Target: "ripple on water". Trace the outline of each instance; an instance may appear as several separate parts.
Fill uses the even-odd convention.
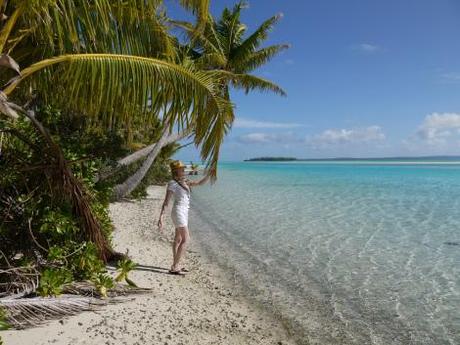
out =
[[[460,344],[460,338],[460,232],[460,168],[443,169],[424,167],[371,167],[349,166],[342,167],[302,166],[289,167],[286,173],[281,169],[271,170],[265,165],[263,171],[236,165],[229,172],[224,168],[215,187],[194,191],[191,224],[206,252],[232,272],[243,292],[276,312],[313,343],[324,344]]]

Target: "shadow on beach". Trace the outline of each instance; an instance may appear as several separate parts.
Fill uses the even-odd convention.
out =
[[[148,271],[158,273],[166,274],[170,274],[168,271],[170,270],[167,268],[155,266],[151,266],[140,264],[139,264],[132,270],[141,271]]]

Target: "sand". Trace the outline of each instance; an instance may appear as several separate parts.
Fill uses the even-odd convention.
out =
[[[139,286],[153,288],[150,293],[134,296],[129,301],[119,304],[111,304],[95,312],[87,312],[62,320],[53,321],[43,326],[26,330],[1,332],[5,345],[76,344],[159,344],[163,345],[248,344],[295,344],[282,324],[267,312],[252,304],[243,297],[234,295],[232,283],[218,267],[201,255],[198,244],[193,242],[193,224],[191,224],[192,240],[186,257],[182,264],[190,271],[184,276],[177,276],[166,273],[171,264],[172,251],[170,244],[173,237],[173,226],[169,216],[165,217],[165,227],[163,235],[158,232],[156,225],[165,189],[161,186],[151,186],[148,190],[148,197],[140,201],[126,201],[111,204],[110,211],[115,227],[113,238],[114,247],[122,253],[129,249],[129,254],[140,266],[129,275]]]

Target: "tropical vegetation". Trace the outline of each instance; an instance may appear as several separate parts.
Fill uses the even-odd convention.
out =
[[[142,197],[148,184],[163,182],[168,175],[167,162],[180,147],[178,141],[187,137],[195,144],[215,180],[221,144],[234,119],[231,88],[267,91],[286,94],[278,85],[250,73],[288,47],[284,45],[261,46],[280,16],[271,17],[250,35],[239,18],[245,4],[241,1],[232,9],[225,9],[219,19],[214,19],[209,10],[209,0],[177,0],[183,7],[195,15],[195,23],[175,21],[168,17],[167,8],[162,0],[0,0],[0,116],[0,306],[4,308],[7,321],[9,310],[24,310],[28,302],[36,311],[37,299],[15,300],[24,296],[56,296],[64,292],[78,293],[90,289],[104,298],[123,281],[135,288],[127,274],[136,266],[126,255],[114,252],[110,243],[112,226],[108,213],[109,201],[126,197]],[[49,316],[65,309],[70,314],[87,307],[87,301],[74,299],[65,306],[63,301],[50,298]],[[113,260],[119,261],[119,272],[114,280],[107,272],[106,263]],[[186,30],[187,40],[171,34],[178,29]],[[91,287],[74,282],[90,282]]]

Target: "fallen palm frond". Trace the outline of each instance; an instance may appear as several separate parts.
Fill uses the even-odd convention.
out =
[[[56,298],[41,298],[9,299],[0,299],[0,307],[5,310],[6,319],[9,325],[14,328],[19,329],[38,326],[50,319],[60,319],[80,313],[80,312],[94,310],[101,306],[106,305],[107,302],[89,297],[81,297],[66,295]]]
[[[2,277],[0,284],[0,302],[3,297],[10,300],[24,297],[33,293],[37,290],[39,283],[39,273],[35,268],[31,267],[14,267],[6,269],[0,269],[0,277]]]
[[[100,293],[93,283],[84,281],[82,282],[74,282],[65,286],[62,291],[67,294],[77,294],[83,296],[100,297]],[[147,288],[133,287],[120,284],[115,284],[115,286],[107,291],[107,296],[110,298],[129,295],[134,294],[150,293],[153,290],[151,288]]]

